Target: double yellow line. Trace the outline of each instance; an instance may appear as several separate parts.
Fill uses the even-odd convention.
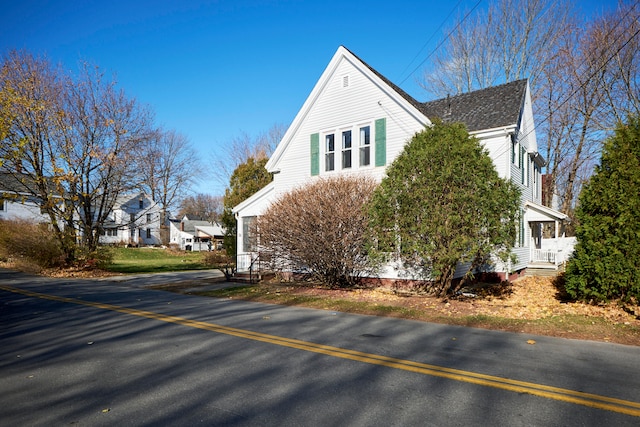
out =
[[[34,292],[8,286],[0,285],[0,290],[21,294],[37,298],[92,307],[161,321],[238,337],[355,361],[433,376],[521,393],[525,393],[546,398],[634,416],[640,417],[640,403],[567,389],[544,385],[433,365],[368,353],[266,334],[240,329],[142,310],[133,309],[119,306]]]

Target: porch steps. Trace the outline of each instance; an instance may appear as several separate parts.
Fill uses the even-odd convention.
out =
[[[525,277],[555,277],[559,275],[564,270],[563,266],[558,266],[558,269],[552,268],[538,267],[534,266],[530,266],[526,268]]]
[[[253,283],[257,283],[263,280],[271,278],[275,275],[269,272],[262,272],[259,274],[255,272],[251,275],[248,271],[242,271],[240,272],[236,272],[230,280],[230,281],[235,282],[248,284]]]

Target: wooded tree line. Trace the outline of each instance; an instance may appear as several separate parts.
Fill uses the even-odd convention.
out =
[[[553,190],[557,192],[560,210],[573,217],[577,198],[584,183],[589,179],[600,156],[603,142],[619,122],[640,111],[639,73],[640,69],[640,6],[637,1],[620,1],[614,10],[601,15],[585,17],[579,8],[581,4],[566,0],[496,0],[484,11],[470,14],[446,32],[449,38],[435,51],[425,72],[422,85],[434,98],[457,94],[523,78],[529,78],[532,89],[537,136],[541,153],[548,162],[547,169],[550,178],[546,183],[544,205],[551,206]]]
[[[50,219],[52,228],[62,247],[67,262],[73,262],[80,254],[95,251],[102,228],[119,195],[139,190],[145,191],[159,204],[163,212],[176,205],[180,191],[184,191],[198,174],[198,161],[185,136],[175,131],[162,129],[154,125],[151,109],[128,96],[97,67],[84,63],[76,75],[42,57],[23,51],[13,51],[3,57],[0,70],[0,172],[12,175],[21,185],[21,193],[39,202],[43,211]]]

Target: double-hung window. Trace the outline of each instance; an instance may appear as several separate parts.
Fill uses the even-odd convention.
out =
[[[370,151],[371,147],[370,142],[370,126],[365,126],[360,128],[359,133],[359,166],[370,166]]]
[[[325,171],[333,171],[335,168],[334,157],[335,159],[335,145],[334,134],[329,134],[325,136]]]
[[[352,134],[350,130],[348,131],[342,131],[342,169],[351,168],[352,164]]]

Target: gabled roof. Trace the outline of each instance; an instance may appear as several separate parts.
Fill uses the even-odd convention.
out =
[[[431,120],[438,118],[446,123],[459,122],[464,123],[470,132],[487,129],[492,129],[517,124],[525,101],[528,79],[522,79],[504,84],[423,103],[419,102],[372,67],[352,52],[345,48],[349,52],[371,71],[381,79],[401,96]]]
[[[182,220],[181,222],[183,227],[181,231],[182,231],[193,234],[196,232],[196,227],[205,227],[214,225],[210,222],[205,220]]]
[[[24,174],[4,172],[0,172],[0,192],[3,192],[17,194],[37,194],[36,183],[30,175]],[[55,189],[50,180],[47,180],[47,182],[50,192],[55,193]]]
[[[222,236],[226,235],[223,229],[219,224],[215,223],[212,225],[210,222],[209,225],[196,225],[195,230],[199,237],[205,237],[209,236],[211,237]]]
[[[551,221],[570,221],[568,215],[561,212],[545,206],[535,203],[531,201],[525,201],[525,209],[530,209],[534,211],[540,215],[545,216]]]
[[[324,89],[333,72],[342,60],[347,60],[371,78],[374,83],[379,85],[392,99],[408,107],[407,111],[427,126],[434,119],[440,119],[446,122],[461,122],[465,124],[469,132],[500,128],[518,124],[522,113],[527,94],[528,80],[524,79],[484,89],[428,102],[419,102],[353,53],[343,46],[340,46],[321,76],[267,163],[266,167],[269,172],[277,172],[279,161],[301,123],[305,118],[311,107],[319,95]]]
[[[118,195],[114,207],[120,207],[126,205],[130,202],[135,199],[136,201],[141,199],[146,199],[150,201],[154,204],[153,200],[150,196],[143,192],[138,192],[134,193],[127,193]]]
[[[517,124],[524,104],[528,82],[525,78],[520,80],[467,93],[424,103],[420,108],[423,113],[431,119],[438,118],[446,122],[462,122],[467,126],[467,130],[471,132],[486,129],[492,129]]]
[[[403,107],[407,113],[413,116],[420,122],[426,125],[430,124],[429,120],[419,109],[420,103],[399,88],[343,46],[340,46],[325,69],[308,97],[282,138],[271,157],[265,166],[269,172],[278,172],[277,166],[281,157],[286,150],[294,135],[306,117],[313,105],[329,82],[334,72],[342,61],[347,61],[369,78],[371,82],[379,87],[389,98]]]

